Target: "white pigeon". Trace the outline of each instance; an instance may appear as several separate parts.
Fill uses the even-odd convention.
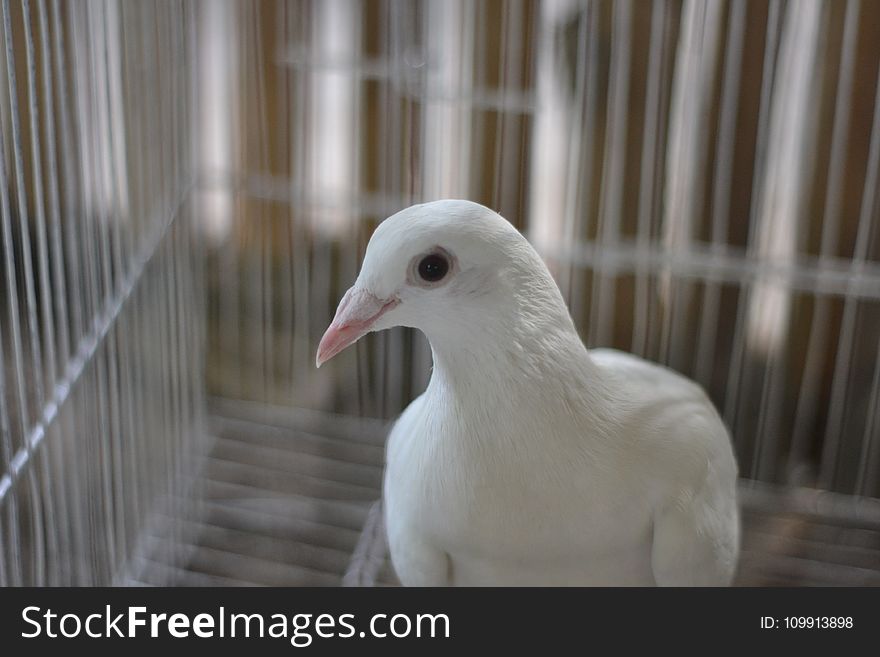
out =
[[[550,272],[524,237],[500,215],[478,204],[460,200],[444,200],[410,207],[383,221],[371,237],[357,281],[344,296],[316,354],[318,366],[367,333],[396,326],[416,327],[428,337],[433,353],[433,371],[427,390],[407,407],[389,434],[383,496],[390,551],[394,567],[403,585],[728,585],[735,571],[739,546],[739,523],[736,490],[737,469],[727,430],[700,386],[666,368],[615,350],[587,350],[581,341]]]

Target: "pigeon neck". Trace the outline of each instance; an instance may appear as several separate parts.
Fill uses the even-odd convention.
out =
[[[430,386],[435,390],[445,390],[457,396],[488,396],[502,394],[515,398],[532,395],[536,386],[546,386],[548,382],[599,389],[603,386],[576,330],[557,286],[536,254],[529,252],[532,257],[522,259],[522,266],[510,269],[499,280],[507,285],[500,288],[497,294],[486,296],[479,305],[464,304],[441,323],[423,327],[431,344],[435,364]]]
[[[544,313],[536,314],[520,309],[506,316],[488,312],[482,319],[475,317],[451,330],[438,331],[436,335],[428,334],[433,356],[432,387],[453,392],[458,396],[475,396],[494,395],[500,390],[509,396],[517,390],[528,391],[551,380],[578,386],[584,385],[584,376],[589,377],[592,363],[563,305],[559,314]]]
[[[430,382],[425,394],[429,404],[456,426],[469,428],[459,433],[469,437],[477,427],[482,427],[479,440],[486,441],[494,437],[512,441],[517,435],[529,440],[541,432],[535,425],[559,421],[566,422],[575,416],[593,428],[610,426],[612,422],[611,411],[615,406],[613,400],[617,398],[613,386],[593,360],[574,331],[526,346],[502,341],[474,348],[472,344],[457,345],[442,341],[432,343],[434,366]]]

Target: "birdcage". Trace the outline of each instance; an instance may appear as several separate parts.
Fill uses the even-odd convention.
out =
[[[430,375],[431,351],[423,336],[404,328],[373,334],[317,371],[313,353],[342,293],[355,278],[367,240],[380,220],[415,202],[448,197],[473,199],[497,210],[525,234],[547,260],[586,344],[624,349],[677,369],[705,386],[731,431],[740,468],[744,529],[740,584],[880,584],[880,103],[880,6],[873,2],[636,0],[155,0],[2,0],[0,209],[2,216],[0,584],[394,584],[384,549],[380,500],[384,440],[390,421],[423,389]]]

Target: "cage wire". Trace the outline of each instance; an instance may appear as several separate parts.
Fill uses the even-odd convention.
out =
[[[526,234],[551,267],[586,344],[622,348],[680,371],[704,385],[731,430],[740,467],[744,528],[739,584],[880,584],[880,84],[880,5],[865,1],[554,0],[92,1],[4,0],[0,103],[3,272],[0,521],[0,584],[394,584],[385,553],[379,508],[384,440],[389,422],[423,389],[430,375],[431,352],[422,335],[401,328],[372,335],[316,371],[313,353],[340,297],[356,275],[366,243],[379,221],[411,203],[446,197],[470,198],[497,210]]]

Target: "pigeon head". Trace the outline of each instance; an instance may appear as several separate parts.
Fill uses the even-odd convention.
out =
[[[319,366],[370,332],[400,326],[418,328],[426,334],[433,345],[443,340],[453,343],[493,330],[489,325],[506,326],[515,314],[522,318],[523,302],[532,310],[561,309],[565,322],[570,320],[558,291],[542,261],[522,235],[500,215],[479,204],[462,200],[442,200],[409,207],[383,221],[370,239],[357,280],[342,298],[332,322],[320,342],[315,363]]]

